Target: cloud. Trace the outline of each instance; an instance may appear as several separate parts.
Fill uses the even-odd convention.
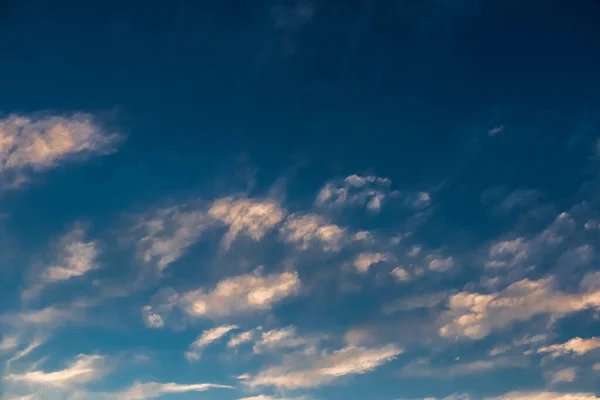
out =
[[[266,233],[272,229],[284,219],[285,212],[276,201],[268,200],[258,201],[245,198],[238,198],[229,197],[215,200],[208,210],[208,214],[212,217],[228,225],[229,229],[222,241],[222,246],[226,251],[239,234],[244,234],[253,240],[258,241],[262,239]]]
[[[590,274],[582,280],[579,293],[572,294],[554,290],[552,277],[536,280],[524,279],[513,284],[499,292],[488,294],[461,292],[450,296],[448,304],[449,310],[443,314],[442,320],[446,320],[440,330],[440,335],[448,337],[465,337],[473,339],[478,339],[486,336],[493,330],[503,328],[515,322],[527,320],[535,315],[549,314],[557,318],[586,309],[600,307],[600,285],[596,285],[600,278],[600,274]]]
[[[9,352],[13,350],[18,347],[19,343],[19,338],[16,336],[11,336],[5,335],[0,342],[0,354]]]
[[[25,357],[44,344],[48,339],[44,337],[38,337],[40,338],[35,338],[32,342],[23,349],[19,351],[10,358],[7,362],[8,364],[21,359]]]
[[[577,337],[561,344],[556,344],[540,348],[537,352],[540,353],[551,353],[552,357],[557,357],[571,353],[574,353],[578,355],[583,355],[590,351],[600,348],[600,339],[595,337],[588,339],[584,339]]]
[[[257,395],[259,396],[255,396],[240,398],[237,400],[310,400],[306,397],[276,397],[264,395]]]
[[[406,282],[411,280],[411,276],[409,272],[404,269],[400,267],[397,267],[392,270],[391,275],[397,280],[402,282]]]
[[[29,170],[38,171],[54,167],[60,162],[76,156],[83,157],[93,154],[106,154],[112,152],[119,139],[118,135],[105,132],[92,115],[83,113],[77,113],[70,115],[60,116],[30,117],[18,115],[10,115],[6,118],[0,120],[0,176],[5,176],[8,172],[13,174],[13,184],[27,179],[23,174]]]
[[[65,369],[52,372],[46,372],[38,370],[26,372],[21,374],[8,374],[5,379],[11,382],[20,382],[32,385],[51,386],[61,388],[67,388],[76,385],[84,384],[96,380],[105,374],[103,366],[104,357],[97,355],[78,355]]]
[[[143,218],[136,228],[143,233],[137,245],[140,256],[146,263],[154,263],[159,270],[163,270],[183,256],[186,250],[196,242],[203,232],[211,226],[210,220],[204,211],[196,209],[187,209],[183,206],[158,209],[150,215]]]
[[[300,347],[308,344],[307,339],[298,336],[295,327],[290,327],[263,332],[259,340],[258,339],[253,348],[254,353],[258,354],[279,349]]]
[[[550,382],[553,384],[564,382],[573,382],[576,378],[577,373],[577,369],[573,367],[567,368],[559,370],[555,372],[550,375]]]
[[[272,367],[263,370],[254,376],[249,377],[243,382],[251,387],[271,386],[281,389],[294,389],[315,387],[326,384],[345,376],[367,373],[386,363],[392,361],[403,351],[393,345],[375,348],[370,348],[350,345],[334,352],[323,351],[314,359],[304,366],[302,360],[293,360],[287,365]]]
[[[514,359],[505,357],[503,358],[497,358],[482,360],[478,360],[467,362],[458,362],[446,365],[433,366],[427,361],[419,360],[405,365],[402,370],[404,375],[408,376],[431,377],[450,377],[461,376],[485,373],[497,369],[503,368],[522,367],[522,363]]]
[[[246,331],[233,336],[229,341],[227,345],[230,348],[235,348],[241,345],[246,343],[250,343],[254,338],[254,335],[255,331],[253,330],[249,330],[251,331]]]
[[[59,247],[53,263],[42,270],[33,285],[23,290],[22,295],[22,300],[27,301],[38,296],[39,294],[47,285],[65,281],[82,276],[93,270],[98,269],[97,260],[100,252],[96,241],[85,241],[85,231],[82,227],[77,226],[59,240]]]
[[[369,270],[372,265],[382,262],[388,261],[392,258],[391,254],[387,253],[364,252],[358,255],[353,262],[353,264],[356,270],[361,273],[365,273]]]
[[[329,207],[340,208],[350,206],[364,206],[370,211],[376,213],[380,211],[383,203],[390,193],[390,187],[391,181],[386,178],[382,178],[374,176],[365,176],[351,175],[342,180],[336,180],[328,182],[319,192],[315,201],[315,205],[319,207]]]
[[[207,383],[195,384],[160,383],[152,382],[135,382],[130,388],[122,392],[116,393],[114,394],[114,398],[130,400],[141,400],[157,398],[167,394],[172,394],[192,392],[202,392],[214,389],[234,389],[231,386]]]
[[[591,393],[568,393],[546,392],[513,392],[497,397],[486,397],[485,400],[596,400],[600,399]]]
[[[276,303],[288,297],[297,295],[301,288],[301,282],[296,272],[287,272],[262,275],[259,269],[252,273],[225,279],[219,282],[213,290],[198,289],[180,294],[175,292],[170,294],[167,299],[161,299],[162,304],[152,307],[146,306],[143,311],[149,315],[158,315],[164,319],[165,315],[172,311],[174,307],[180,307],[188,316],[209,318],[218,317],[224,317],[252,311],[268,310]]]
[[[511,267],[523,262],[528,259],[528,245],[524,238],[515,238],[517,239],[497,242],[490,247],[488,253],[488,259],[485,263],[486,268]]]
[[[453,257],[445,257],[447,258],[439,257],[430,257],[428,266],[430,270],[437,272],[444,272],[450,269],[455,265]]]
[[[147,305],[142,308],[143,319],[145,324],[149,328],[163,328],[165,324],[163,318],[158,314],[154,312],[151,306]]]
[[[190,350],[184,354],[189,361],[198,361],[201,357],[201,352],[206,346],[219,340],[225,336],[233,330],[238,329],[238,326],[234,325],[222,325],[209,330],[204,331],[201,335],[197,337],[195,341],[190,345]]]
[[[339,251],[346,234],[345,230],[334,224],[327,223],[324,218],[314,214],[302,215],[291,214],[286,220],[280,230],[280,235],[285,242],[296,244],[300,249],[305,250],[309,249],[312,244],[316,244],[324,251],[332,252]]]

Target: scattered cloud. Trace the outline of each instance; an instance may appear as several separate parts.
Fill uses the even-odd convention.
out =
[[[117,134],[107,132],[92,115],[83,113],[76,113],[71,115],[57,116],[26,116],[14,114],[0,120],[0,177],[4,179],[11,173],[9,185],[16,185],[27,180],[27,171],[40,171],[54,167],[60,162],[77,156],[84,157],[94,154],[99,155],[109,153],[113,151],[119,139]]]
[[[576,379],[577,373],[577,368],[570,367],[553,372],[550,376],[550,382],[553,384],[564,382],[572,382]]]
[[[174,206],[174,207],[158,209],[150,215],[143,217],[136,227],[137,231],[141,232],[142,236],[137,245],[139,254],[142,260],[147,263],[154,263],[159,270],[163,270],[182,257],[187,249],[193,245],[210,225],[210,221],[203,210],[192,207]]]
[[[276,303],[286,298],[299,294],[301,287],[301,282],[296,272],[286,272],[263,275],[257,270],[253,273],[224,279],[218,283],[213,290],[199,289],[181,294],[174,292],[165,299],[160,299],[164,303],[157,306],[143,309],[150,315],[159,315],[163,320],[165,316],[160,313],[168,314],[176,306],[180,308],[189,316],[210,318],[217,317],[224,317],[252,311],[268,310]]]
[[[396,267],[392,270],[391,274],[395,279],[401,282],[406,282],[411,280],[411,276],[409,272],[404,269],[400,267]]]
[[[243,332],[242,332],[236,335],[235,335],[229,340],[228,345],[229,348],[234,348],[238,347],[243,344],[252,342],[254,338],[255,332],[255,330],[251,330]]]
[[[196,361],[201,358],[202,350],[208,345],[217,341],[221,339],[233,330],[239,329],[237,325],[224,325],[223,326],[219,326],[209,330],[204,331],[190,346],[190,350],[185,353],[186,358],[190,361]]]
[[[450,296],[448,304],[449,309],[441,319],[446,320],[440,330],[442,336],[466,337],[473,339],[478,339],[486,336],[493,330],[503,328],[517,321],[524,321],[536,315],[549,314],[557,318],[589,308],[600,308],[600,287],[585,287],[590,283],[600,279],[593,274],[589,274],[582,282],[579,293],[574,294],[561,292],[554,288],[553,279],[549,278],[534,280],[525,279],[512,284],[502,291],[489,294],[462,292]]]
[[[454,267],[455,263],[453,257],[448,257],[444,258],[438,257],[431,257],[428,265],[430,270],[437,272],[444,272]]]
[[[151,382],[135,382],[132,386],[123,392],[115,393],[113,398],[131,400],[143,400],[157,398],[167,394],[173,394],[193,392],[202,392],[214,389],[235,389],[231,386],[207,383],[193,384],[161,383]]]
[[[513,392],[497,397],[486,397],[485,400],[596,400],[600,399],[593,394],[589,393],[568,393],[546,392]]]
[[[403,351],[397,347],[393,345],[375,348],[370,348],[350,345],[334,352],[321,352],[316,358],[309,361],[305,360],[293,360],[289,364],[265,369],[243,381],[250,387],[270,386],[282,389],[292,389],[316,387],[327,384],[335,380],[345,376],[367,373],[386,363],[395,359]]]
[[[284,241],[297,244],[300,249],[307,250],[312,244],[316,244],[324,251],[332,252],[339,251],[346,236],[345,230],[334,224],[327,223],[324,218],[314,214],[304,215],[297,215],[293,214],[288,217],[280,230],[280,234]]]
[[[296,328],[291,326],[286,328],[271,330],[263,332],[260,338],[254,345],[253,350],[255,354],[258,354],[281,349],[290,348],[297,348],[308,344],[308,340],[297,335]]]
[[[331,207],[340,208],[350,206],[365,206],[369,211],[377,213],[381,210],[383,203],[390,194],[390,187],[391,181],[386,178],[382,178],[374,176],[368,176],[350,175],[344,179],[331,181],[325,184],[318,194],[314,204],[319,207]]]
[[[24,289],[22,293],[22,300],[28,301],[38,296],[39,294],[47,285],[69,280],[78,277],[82,276],[89,272],[98,268],[97,261],[100,252],[97,241],[85,241],[85,231],[81,226],[76,226],[60,240],[57,252],[53,257],[55,261],[41,271],[34,284]]]
[[[563,343],[542,347],[536,352],[541,353],[550,353],[553,357],[557,357],[573,353],[577,355],[582,355],[593,350],[600,348],[600,339],[595,337],[588,339],[584,339],[577,337]]]
[[[372,265],[382,262],[388,261],[392,258],[391,254],[387,253],[380,253],[367,252],[359,254],[354,260],[353,264],[356,270],[361,273],[365,273],[369,270]]]
[[[64,388],[84,384],[96,380],[104,375],[105,371],[103,367],[104,357],[97,355],[78,355],[65,369],[52,372],[46,372],[39,370],[25,372],[21,374],[8,374],[5,379],[11,382],[20,382],[32,385],[50,386]]]
[[[222,241],[222,246],[226,251],[239,234],[244,234],[253,240],[258,241],[262,239],[266,233],[272,229],[283,220],[285,216],[285,212],[278,203],[272,200],[251,200],[247,198],[237,198],[229,197],[215,200],[208,210],[208,214],[212,217],[228,225],[229,229]]]
[[[407,376],[434,377],[438,378],[443,377],[451,378],[452,377],[479,374],[498,369],[507,368],[523,367],[522,361],[506,357],[497,358],[478,360],[467,362],[456,362],[444,365],[431,365],[428,360],[419,360],[409,363],[402,368],[403,374]]]

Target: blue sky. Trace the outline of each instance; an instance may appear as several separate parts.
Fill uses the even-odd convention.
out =
[[[600,91],[600,4],[596,1],[437,0],[349,1],[298,0],[129,2],[33,1],[0,1],[0,400],[210,399],[221,400],[591,400],[600,398]]]

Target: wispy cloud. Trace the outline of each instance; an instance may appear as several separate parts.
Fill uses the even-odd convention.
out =
[[[589,339],[584,339],[577,337],[563,343],[542,347],[536,352],[541,353],[550,353],[554,357],[570,354],[582,355],[586,353],[600,348],[600,338],[593,337]]]
[[[597,400],[600,399],[591,393],[568,393],[546,392],[512,392],[510,393],[496,397],[486,397],[485,400]]]
[[[487,336],[491,331],[505,327],[517,321],[524,321],[536,315],[549,314],[557,318],[589,308],[600,308],[600,287],[596,287],[591,283],[598,281],[599,277],[594,274],[589,274],[582,282],[579,293],[574,294],[561,292],[554,288],[553,278],[546,278],[535,281],[527,279],[522,280],[511,285],[499,292],[486,294],[463,292],[452,295],[448,303],[449,310],[445,313],[442,319],[447,320],[439,331],[442,336],[466,337],[476,339]]]
[[[311,245],[316,245],[324,251],[331,252],[339,251],[346,237],[346,231],[338,226],[327,222],[323,217],[312,214],[306,215],[290,215],[286,220],[280,230],[280,235],[285,242],[295,244],[301,249],[305,250],[309,249]]]
[[[224,337],[233,330],[238,329],[238,326],[234,325],[222,325],[214,328],[203,332],[190,346],[189,350],[185,354],[186,358],[190,361],[197,361],[201,358],[202,354],[202,350],[210,344],[216,342]]]
[[[275,200],[252,200],[245,198],[237,198],[229,197],[216,200],[213,202],[208,210],[208,214],[212,217],[228,225],[229,229],[223,238],[222,243],[223,249],[227,250],[239,234],[244,234],[253,240],[258,241],[262,239],[266,233],[272,229],[284,219],[285,212]]]
[[[77,226],[60,239],[56,254],[51,257],[55,260],[43,269],[32,285],[23,290],[22,297],[23,301],[28,301],[37,296],[47,285],[65,281],[82,276],[91,271],[98,268],[97,259],[100,253],[99,249],[98,242],[93,240],[89,241],[85,240],[85,231],[81,226]]]
[[[13,382],[21,382],[32,385],[51,386],[62,388],[83,384],[96,380],[105,374],[103,366],[104,357],[97,355],[78,355],[65,369],[51,372],[47,372],[39,370],[26,372],[21,374],[10,374],[6,376],[7,380]]]
[[[156,314],[164,319],[163,311],[167,315],[174,307],[178,307],[191,317],[200,317],[209,318],[229,316],[252,311],[268,310],[276,303],[288,297],[297,295],[301,288],[301,282],[296,272],[286,272],[263,275],[258,270],[253,273],[224,279],[218,283],[213,290],[199,289],[180,294],[175,292],[169,296],[166,303],[144,308],[145,315],[150,315],[153,319],[157,319]]]
[[[234,389],[230,386],[209,383],[189,384],[166,383],[146,382],[136,382],[129,388],[121,392],[113,394],[113,398],[128,400],[143,400],[157,398],[167,394],[172,394],[194,392],[202,392],[214,389]]]
[[[159,209],[141,219],[136,230],[140,232],[142,236],[138,243],[138,251],[142,260],[147,263],[154,263],[159,270],[163,270],[183,256],[186,250],[195,243],[199,238],[212,224],[202,208],[197,209],[193,207],[175,206],[173,207]]]
[[[310,388],[323,385],[345,376],[363,374],[371,371],[382,365],[395,359],[403,351],[394,345],[370,348],[351,345],[330,353],[325,351],[312,360],[291,360],[289,364],[265,369],[259,372],[254,376],[250,376],[243,382],[251,387],[269,386],[284,389]]]
[[[8,183],[13,185],[27,180],[27,174],[29,170],[38,171],[54,167],[60,162],[76,156],[83,157],[95,154],[106,154],[113,151],[119,139],[118,135],[105,131],[92,115],[83,113],[76,113],[71,115],[57,116],[34,116],[12,115],[0,120],[0,178],[6,178],[6,174],[11,174],[12,182]]]

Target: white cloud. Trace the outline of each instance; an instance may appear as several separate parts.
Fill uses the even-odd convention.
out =
[[[225,336],[233,330],[238,329],[238,326],[232,325],[222,325],[205,331],[199,336],[196,339],[190,346],[189,351],[185,353],[186,357],[189,361],[198,361],[201,357],[201,353],[204,348],[210,344],[215,342],[219,340]]]
[[[391,254],[387,253],[366,252],[358,255],[353,262],[353,264],[357,271],[361,273],[365,273],[369,270],[372,265],[382,262],[387,261],[391,259]]]
[[[27,356],[46,342],[47,338],[43,337],[38,337],[40,338],[35,338],[32,342],[23,349],[19,351],[10,358],[7,363],[10,363],[21,359]]]
[[[578,355],[582,355],[590,351],[600,348],[600,338],[593,337],[589,339],[584,339],[577,337],[561,344],[556,344],[540,348],[537,352],[540,353],[550,353],[554,357],[565,355],[570,353],[574,353]]]
[[[38,370],[30,371],[20,374],[7,374],[6,379],[11,382],[21,382],[32,385],[50,386],[64,388],[87,383],[96,380],[102,376],[105,372],[103,366],[104,357],[97,355],[78,355],[65,369],[52,372],[46,372]]]
[[[106,133],[90,114],[77,113],[68,116],[29,117],[12,115],[0,120],[0,175],[10,172],[17,174],[13,179],[22,180],[27,178],[17,175],[27,170],[42,170],[50,168],[62,161],[74,156],[84,156],[92,154],[105,154],[112,151],[118,140],[118,135]]]
[[[222,246],[226,251],[239,234],[244,234],[255,241],[261,240],[267,232],[268,232],[281,222],[285,216],[285,212],[276,201],[268,200],[260,201],[241,198],[227,197],[214,201],[208,210],[208,214],[212,217],[228,225],[229,229],[225,235],[222,242]]]
[[[450,269],[455,265],[453,257],[448,257],[444,258],[440,257],[430,257],[429,262],[429,269],[436,272],[444,272]]]
[[[471,361],[469,362],[457,362],[446,365],[432,365],[427,361],[420,360],[415,362],[411,362],[403,367],[403,373],[407,376],[432,377],[451,377],[478,374],[487,372],[492,370],[504,368],[520,367],[523,365],[516,360],[504,357],[505,358],[497,358]]]
[[[376,348],[359,347],[351,345],[333,352],[320,352],[318,357],[308,362],[301,360],[290,360],[289,364],[265,369],[261,371],[256,375],[250,377],[243,382],[251,387],[270,386],[282,389],[310,388],[326,384],[344,376],[367,373],[386,363],[395,359],[403,351],[393,345]]]
[[[204,211],[197,209],[189,209],[183,206],[172,207],[160,209],[145,218],[138,224],[137,229],[141,231],[143,235],[138,244],[138,251],[142,259],[147,263],[153,262],[159,270],[163,270],[183,256],[188,248],[195,244],[203,232],[211,226],[209,220]]]
[[[136,382],[128,389],[114,395],[117,399],[136,400],[141,400],[157,398],[167,394],[172,394],[192,392],[202,392],[213,389],[234,389],[230,386],[206,383],[196,384],[159,383],[153,382]]]
[[[324,218],[313,214],[298,216],[300,215],[291,214],[280,229],[280,235],[287,243],[296,243],[301,249],[306,250],[310,247],[311,243],[316,243],[325,251],[333,252],[339,251],[346,234],[345,230],[334,224],[327,223]]]
[[[550,375],[550,382],[553,384],[564,382],[573,382],[576,378],[577,373],[577,369],[573,367],[567,368],[559,370],[555,372]]]
[[[408,281],[412,278],[411,277],[410,273],[404,269],[400,267],[397,267],[392,270],[391,275],[399,281],[404,282]]]
[[[253,273],[225,279],[219,282],[213,290],[200,289],[173,296],[169,301],[178,305],[189,315],[195,317],[222,317],[251,311],[268,310],[276,303],[288,297],[297,295],[302,287],[298,274],[293,272],[274,273],[262,276],[258,270]],[[168,305],[167,310],[173,305]]]
[[[151,306],[147,305],[142,308],[142,313],[144,322],[147,327],[152,328],[163,328],[165,324],[163,318],[158,314],[154,312]]]
[[[246,343],[250,343],[254,338],[254,333],[255,333],[254,329],[249,331],[245,331],[233,336],[229,341],[227,346],[230,348],[235,348],[241,345]]]
[[[488,254],[488,258],[485,264],[486,267],[491,268],[514,266],[521,262],[524,262],[528,257],[528,243],[522,238],[518,238],[511,240],[501,241],[492,245],[489,250]]]
[[[24,289],[21,295],[23,300],[27,301],[38,296],[39,294],[47,285],[68,280],[85,275],[89,272],[98,268],[97,261],[99,254],[98,243],[95,241],[86,241],[84,228],[77,226],[60,239],[57,254],[52,257],[56,259],[52,264],[44,268],[40,273],[33,285]]]
[[[306,397],[292,397],[294,398],[288,397],[276,397],[264,395],[257,395],[259,396],[255,396],[240,398],[237,400],[310,400]]]
[[[513,392],[497,397],[486,397],[485,400],[599,400],[599,398],[590,393],[568,393],[546,392]]]
[[[0,342],[0,354],[9,352],[13,350],[18,347],[19,343],[19,339],[18,336],[13,336],[5,335]]]
[[[305,345],[309,342],[304,338],[298,336],[295,327],[287,327],[287,328],[271,330],[262,333],[261,337],[255,344],[253,348],[254,353],[257,354],[278,349],[291,348],[297,348]]]
[[[581,292],[576,294],[564,293],[554,289],[552,277],[535,281],[524,279],[509,286],[505,289],[497,293],[485,294],[462,292],[451,296],[448,305],[449,309],[442,317],[444,323],[439,332],[443,336],[466,337],[476,339],[487,336],[492,330],[502,328],[518,321],[524,321],[536,315],[549,314],[556,318],[590,308],[600,308],[600,286],[595,288],[593,283],[600,279],[600,274],[591,274],[582,280]]]
[[[384,202],[390,191],[389,187],[391,182],[388,178],[381,178],[374,176],[365,176],[351,175],[342,180],[329,181],[319,192],[315,201],[316,206],[340,207],[351,206],[366,206],[367,209],[373,212],[379,212]]]

